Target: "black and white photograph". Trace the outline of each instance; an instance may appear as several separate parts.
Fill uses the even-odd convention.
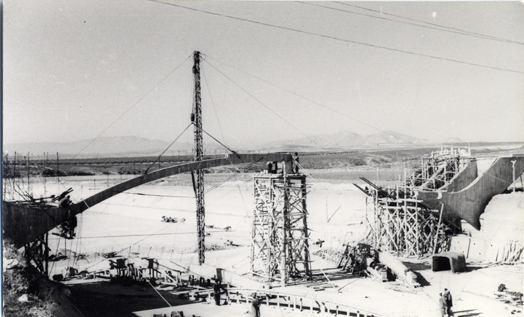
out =
[[[478,317],[524,316],[524,1],[235,1],[129,0],[6,0],[1,4],[2,16],[2,188],[2,316],[67,317],[285,317],[332,316],[375,317]]]

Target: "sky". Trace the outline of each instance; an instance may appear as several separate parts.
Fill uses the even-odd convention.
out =
[[[3,143],[40,142],[64,142],[102,137],[133,136],[166,141],[174,141],[189,124],[193,100],[193,51],[200,51],[204,56],[201,66],[203,125],[205,131],[231,147],[348,131],[364,135],[393,131],[431,140],[458,138],[464,141],[524,141],[524,4],[520,2],[246,2],[108,0],[17,0],[4,2],[3,11],[3,110],[2,135]],[[179,139],[184,142],[193,142],[190,128]]]

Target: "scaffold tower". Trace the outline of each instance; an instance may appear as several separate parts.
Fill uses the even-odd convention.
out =
[[[311,277],[309,247],[308,243],[307,208],[306,202],[307,192],[306,176],[301,174],[276,174],[268,173],[254,175],[254,196],[255,202],[252,235],[251,274],[262,278],[267,282],[278,282],[282,285],[286,285],[290,278],[306,278]]]

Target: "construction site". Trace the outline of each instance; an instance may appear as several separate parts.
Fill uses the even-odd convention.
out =
[[[62,177],[58,185],[70,188],[55,197],[27,200],[3,200],[2,213],[4,242],[11,241],[26,261],[43,275],[63,287],[55,296],[68,294],[72,309],[61,311],[66,316],[184,316],[228,315],[248,312],[256,298],[261,300],[261,312],[265,315],[300,315],[313,313],[350,316],[438,316],[437,294],[446,286],[458,300],[454,306],[458,316],[460,311],[473,311],[488,315],[522,311],[522,261],[521,218],[523,155],[514,155],[488,159],[492,164],[485,170],[478,170],[477,159],[460,150],[439,149],[424,157],[414,172],[384,186],[363,176],[353,186],[329,184],[315,179],[290,155],[258,165],[256,173],[242,173],[251,179],[229,180],[206,196],[206,207],[211,213],[196,219],[190,215],[191,203],[186,199],[169,196],[191,196],[193,187],[181,184],[180,177],[175,176],[125,192],[120,187],[137,181],[137,177],[121,183],[116,179],[100,183],[97,193],[85,199],[79,196],[94,184],[85,177]],[[4,258],[4,274],[9,274],[22,260]],[[21,187],[12,191],[7,186],[3,193],[10,197],[22,191]],[[95,199],[104,199],[114,193],[120,193],[97,206]],[[175,211],[168,211],[174,200],[178,200]],[[74,203],[65,206],[63,202],[69,196]],[[246,210],[248,200],[252,201],[252,210]],[[369,178],[373,172],[362,170]],[[460,209],[453,209],[460,202]]]
[[[455,316],[522,314],[522,228],[524,154],[520,150],[499,151],[497,156],[474,157],[470,148],[444,147],[429,149],[427,153],[408,161],[400,161],[384,170],[365,167],[351,169],[359,177],[333,182],[306,167],[310,153],[239,153],[232,150],[225,156],[204,157],[200,78],[200,52],[193,52],[194,102],[190,118],[194,139],[194,159],[162,167],[156,160],[148,163],[139,175],[66,176],[60,173],[58,157],[55,169],[51,169],[48,161],[4,157],[2,220],[4,251],[4,290],[28,307],[38,301],[38,292],[19,294],[11,274],[21,267],[30,266],[47,282],[48,294],[55,304],[46,309],[54,316],[227,316],[248,313],[259,316],[339,315],[348,316],[440,316],[439,294],[447,288],[453,296]],[[213,173],[217,168],[237,165],[239,170],[233,173]]]

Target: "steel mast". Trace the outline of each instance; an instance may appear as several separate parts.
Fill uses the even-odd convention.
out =
[[[195,156],[194,157],[195,161],[201,161],[203,157],[203,145],[202,122],[201,97],[200,72],[200,52],[194,50],[194,62],[193,71],[195,87],[194,88],[194,100],[193,111],[191,115],[191,120],[194,125]],[[191,174],[196,198],[196,210],[197,224],[198,244],[199,264],[203,264],[205,261],[205,218],[204,195],[204,174],[202,170],[198,170]]]

